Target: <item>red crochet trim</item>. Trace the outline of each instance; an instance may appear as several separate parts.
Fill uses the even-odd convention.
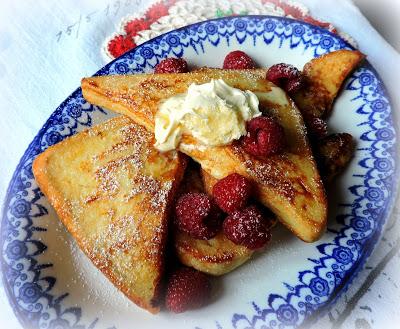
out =
[[[108,52],[115,58],[116,58],[122,55],[126,52],[136,47],[133,37],[137,35],[141,31],[149,29],[151,24],[158,20],[160,18],[168,15],[168,9],[175,4],[177,0],[164,0],[156,3],[147,10],[143,18],[136,18],[129,21],[123,27],[125,34],[116,35],[115,37],[108,42],[107,47]]]
[[[134,40],[134,37],[140,32],[149,29],[151,24],[155,22],[160,18],[168,15],[168,9],[175,4],[179,0],[163,0],[152,5],[146,12],[143,18],[136,18],[129,21],[123,26],[124,33],[117,35],[107,43],[107,51],[115,58],[136,47]],[[335,33],[338,32],[328,23],[322,22],[313,18],[312,16],[303,14],[299,9],[294,6],[288,4],[284,1],[280,0],[262,0],[262,4],[271,3],[281,8],[282,8],[286,15],[289,15],[296,19],[302,20],[308,23],[328,29]]]
[[[107,48],[110,54],[116,58],[133,48],[137,46],[134,42],[132,37],[130,36],[116,35],[113,39],[108,42]]]
[[[152,7],[151,6],[145,14],[146,19],[148,20],[150,24],[154,23],[156,21],[160,18],[165,16],[168,15],[168,8],[173,5],[172,4],[168,4],[168,6],[162,2],[154,4]],[[176,2],[175,0],[174,3]]]
[[[334,29],[330,23],[322,22],[313,18],[312,16],[307,15],[302,18],[302,19],[304,22],[317,26],[327,29],[333,33],[337,34],[337,30],[335,28]]]
[[[128,23],[124,26],[124,30],[127,36],[129,36],[133,37],[137,35],[139,33],[138,32],[149,29],[151,24],[147,21],[144,19],[133,19],[133,20],[126,22]]]

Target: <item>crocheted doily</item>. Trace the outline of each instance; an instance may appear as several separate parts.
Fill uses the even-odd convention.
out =
[[[155,3],[143,13],[129,16],[122,20],[119,30],[107,39],[103,48],[103,52],[107,60],[117,58],[127,51],[155,37],[167,32],[187,25],[206,20],[220,17],[251,14],[258,15],[268,15],[294,18],[325,28],[341,36],[354,46],[357,46],[354,40],[350,36],[343,32],[337,30],[332,24],[313,18],[309,13],[308,8],[298,2],[286,0],[248,0],[244,1],[230,0],[204,0],[200,1],[184,0],[166,0]]]

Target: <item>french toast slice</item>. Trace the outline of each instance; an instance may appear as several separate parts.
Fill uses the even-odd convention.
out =
[[[262,160],[249,155],[234,143],[224,146],[213,147],[204,145],[190,135],[183,135],[179,150],[201,164],[202,168],[214,177],[220,179],[234,172],[238,173],[252,180],[257,187],[257,196],[260,202],[273,211],[284,225],[302,240],[309,242],[316,241],[325,232],[327,216],[327,204],[325,191],[308,142],[302,116],[292,100],[279,88],[265,79],[265,69],[252,70],[229,70],[205,69],[200,71],[183,74],[142,74],[119,76],[102,76],[82,79],[83,95],[89,102],[126,115],[136,122],[146,127],[149,131],[154,132],[155,116],[161,101],[174,95],[185,92],[192,83],[200,84],[208,82],[212,79],[222,79],[229,85],[236,88],[253,91],[259,97],[261,110],[266,114],[274,116],[284,129],[287,143],[285,152]]]
[[[120,116],[75,135],[49,148],[37,157],[33,164],[33,172],[40,188],[56,211],[61,221],[96,267],[104,273],[112,283],[137,305],[153,313],[159,312],[158,300],[164,265],[164,255],[167,233],[167,225],[169,209],[184,171],[185,161],[178,152],[159,153],[153,146],[154,136],[128,118]]]
[[[229,273],[250,259],[254,252],[244,246],[237,245],[232,242],[221,232],[213,238],[208,240],[203,240],[195,239],[183,232],[177,231],[175,234],[175,239],[174,241],[176,253],[179,259],[183,264],[194,268],[200,271],[211,275],[218,276]]]
[[[305,87],[291,96],[302,113],[311,116],[322,118],[328,117],[331,112],[334,101],[344,82],[348,76],[360,63],[366,56],[357,50],[339,50],[321,56],[314,59],[307,63],[303,69],[303,73],[305,80]]]
[[[336,176],[342,172],[354,156],[355,142],[352,136],[346,133],[338,133],[336,134],[332,134],[318,141],[315,146],[317,158],[317,162],[320,166],[320,170],[323,181],[327,184],[331,183]]]
[[[182,264],[192,267],[202,272],[212,275],[219,276],[230,272],[250,259],[254,251],[243,246],[237,245],[232,242],[221,232],[213,238],[208,240],[204,240],[196,239],[181,231],[175,229],[174,234],[174,244],[175,252]],[[189,164],[180,187],[180,194],[191,192],[205,192],[211,195],[212,186],[217,182],[208,174],[207,185],[203,183],[204,171],[200,174],[201,169]]]

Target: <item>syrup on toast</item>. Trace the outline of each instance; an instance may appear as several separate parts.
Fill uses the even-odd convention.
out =
[[[213,238],[208,240],[202,240],[196,239],[183,232],[176,230],[174,233],[174,246],[176,254],[182,264],[192,267],[200,271],[208,274],[217,276],[225,274],[235,269],[250,259],[254,251],[243,246],[237,245],[232,242],[221,232]],[[192,164],[188,166],[181,184],[179,193],[198,192],[205,192],[211,195],[212,186],[218,181],[209,175],[207,177],[207,188],[205,188],[206,184],[203,185],[204,179],[202,179],[200,172],[201,169]]]
[[[126,117],[120,116],[71,137],[49,148],[37,157],[33,164],[33,172],[41,189],[55,209],[60,219],[92,262],[130,299],[141,307],[153,313],[159,312],[158,300],[164,264],[164,251],[166,242],[168,213],[176,191],[184,171],[185,161],[178,152],[159,153],[153,146],[153,135]]]
[[[154,131],[154,120],[160,101],[177,94],[185,92],[192,83],[200,84],[208,82],[212,79],[222,79],[229,85],[236,88],[253,91],[260,99],[260,108],[267,114],[274,116],[283,127],[285,131],[287,145],[285,153],[261,160],[249,155],[234,143],[230,145],[215,147],[205,146],[190,135],[184,135],[178,149],[201,164],[202,168],[214,177],[220,179],[234,172],[238,173],[252,180],[258,188],[257,196],[260,202],[273,211],[283,223],[301,239],[307,242],[314,242],[325,232],[327,215],[327,204],[325,191],[307,139],[303,118],[291,99],[279,88],[265,79],[265,69],[252,70],[232,70],[204,69],[200,71],[183,74],[143,74],[119,76],[102,76],[82,79],[83,95],[89,102],[126,115],[152,132]]]
[[[331,112],[334,101],[344,82],[348,76],[360,63],[366,57],[361,52],[350,50],[339,50],[321,56],[314,59],[307,63],[303,69],[303,74],[305,78],[305,87],[293,95],[292,97],[302,113],[321,118],[326,118]]]

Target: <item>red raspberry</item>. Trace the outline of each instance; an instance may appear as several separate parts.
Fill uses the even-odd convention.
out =
[[[254,118],[247,123],[247,134],[240,140],[243,148],[247,153],[255,156],[266,157],[277,154],[282,152],[285,145],[285,135],[282,126],[274,119],[270,117],[265,117],[261,116],[261,117]]]
[[[311,116],[312,117],[304,117],[305,123],[307,127],[309,137],[314,140],[318,140],[323,138],[327,136],[327,125],[326,121],[320,118]]]
[[[223,223],[223,229],[227,238],[236,244],[243,245],[250,249],[257,249],[261,248],[267,244],[271,237],[270,230],[269,231],[270,226],[269,222],[264,217],[261,211],[256,206],[251,206],[240,211],[237,211],[227,217]]]
[[[213,196],[218,206],[224,211],[229,214],[237,210],[241,209],[245,207],[249,198],[251,194],[252,188],[251,182],[244,177],[238,174],[234,173],[220,180],[214,185],[213,190]]]
[[[188,193],[181,196],[178,200],[175,207],[175,215],[176,213],[175,223],[178,229],[188,234],[197,239],[207,240],[212,238],[219,232],[221,228],[222,214],[213,200],[205,193]]]
[[[226,56],[224,60],[223,67],[225,69],[255,69],[256,65],[252,58],[244,52],[242,51],[232,51]]]
[[[295,67],[289,64],[281,63],[271,66],[268,70],[266,75],[266,79],[272,82],[278,86],[282,88],[289,93],[293,93],[301,89],[303,85],[303,76],[301,72]]]
[[[187,61],[181,58],[167,58],[163,60],[160,63],[155,66],[155,73],[159,74],[162,73],[186,73],[189,71]]]
[[[210,298],[211,285],[207,275],[191,268],[183,267],[174,272],[169,279],[167,286],[166,300],[165,303],[168,310],[177,313],[185,312],[185,311],[198,308],[206,304]]]

